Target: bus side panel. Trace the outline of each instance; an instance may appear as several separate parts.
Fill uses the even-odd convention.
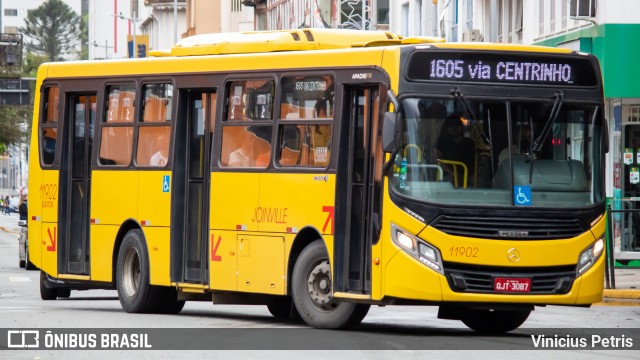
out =
[[[255,221],[254,216],[256,209],[259,205],[259,185],[260,173],[242,173],[219,172],[211,174],[211,200],[210,223],[212,229],[229,230],[258,231],[258,222]]]
[[[281,295],[285,295],[285,283],[284,238],[281,236],[270,236],[254,235],[243,233],[239,233],[237,239],[237,262],[238,290],[243,292],[262,293]]]
[[[211,289],[220,290],[235,291],[238,289],[237,284],[237,275],[236,271],[237,267],[237,233],[234,231],[227,231],[210,229],[210,244],[209,248],[210,272],[209,276]]]
[[[210,245],[210,285],[212,289],[225,290],[238,290],[236,273],[238,261],[237,236],[239,232],[258,230],[258,224],[252,221],[255,210],[258,206],[260,173],[244,173],[216,172],[211,174],[210,233],[209,237]]]
[[[138,218],[140,222],[145,221],[146,226],[161,226],[166,227],[170,226],[171,172],[167,171],[157,172],[159,171],[139,171],[139,185]]]
[[[95,219],[96,223],[103,224],[116,225],[120,226],[127,219],[137,219],[138,209],[138,172],[125,170],[121,171],[117,170],[99,170],[92,173],[91,210],[91,219]]]
[[[91,271],[91,279],[97,281],[112,282],[114,274],[112,274],[112,263],[114,251],[114,245],[117,234],[119,230],[120,226],[112,225],[90,224],[90,228],[91,240],[90,238],[91,259],[90,263]]]
[[[147,245],[149,257],[150,279],[150,284],[157,285],[170,286],[170,227],[153,227],[143,227],[143,230]]]
[[[59,177],[59,171],[56,170],[42,171],[42,181],[39,193],[40,197],[41,225],[41,232],[40,234],[42,247],[41,252],[42,256],[41,261],[40,268],[49,274],[54,276],[58,275],[57,261],[59,246],[64,245],[59,243],[58,238],[58,199],[59,189],[58,185]],[[31,210],[31,202],[29,212],[33,211]],[[38,211],[37,207],[34,211]],[[34,212],[33,215],[38,215]]]
[[[335,175],[306,173],[302,174],[286,174],[266,173],[261,175],[259,207],[254,210],[253,218],[258,225],[258,229],[262,232],[274,232],[278,233],[295,232],[307,226],[312,226],[324,234],[333,234],[333,213],[335,194]]]

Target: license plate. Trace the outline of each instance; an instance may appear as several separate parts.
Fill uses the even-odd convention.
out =
[[[494,291],[499,292],[514,292],[521,293],[530,292],[531,288],[531,279],[527,278],[494,278]]]

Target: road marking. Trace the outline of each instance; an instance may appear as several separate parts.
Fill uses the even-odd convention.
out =
[[[9,278],[10,283],[11,282],[31,282],[32,280],[31,278],[27,277],[17,276],[19,277],[11,276]]]

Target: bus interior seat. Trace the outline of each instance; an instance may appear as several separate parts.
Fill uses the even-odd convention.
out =
[[[279,163],[282,165],[294,165],[298,164],[298,160],[299,160],[301,155],[299,150],[294,150],[290,148],[287,146],[283,146],[281,151]]]
[[[532,190],[543,191],[563,191],[580,192],[589,191],[590,187],[583,163],[576,160],[533,160],[533,164],[531,180],[531,186]],[[514,162],[514,178],[515,184],[529,184],[530,171],[531,167],[530,160],[525,156],[513,156]],[[499,166],[494,179],[494,188],[508,188],[511,186],[510,173],[510,160],[506,159]]]
[[[221,162],[223,166],[234,167],[254,167],[256,166],[265,167],[266,164],[259,164],[258,159],[263,154],[263,163],[267,159],[267,165],[270,154],[271,147],[269,142],[263,139],[258,137],[254,132],[248,131],[246,127],[227,127],[224,132],[223,137],[223,145]]]
[[[106,165],[128,165],[130,162],[132,150],[133,127],[103,127],[100,148],[100,163]]]

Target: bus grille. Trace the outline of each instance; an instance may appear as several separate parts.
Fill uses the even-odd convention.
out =
[[[571,238],[579,235],[588,230],[583,227],[578,219],[554,219],[532,218],[507,218],[485,217],[471,217],[451,216],[445,215],[438,218],[431,226],[443,232],[451,235],[492,239],[515,239],[538,240],[561,239]]]
[[[526,278],[531,279],[531,288],[530,292],[518,294],[565,294],[569,292],[576,277],[576,265],[559,266],[540,268],[513,268],[467,265],[455,263],[445,262],[444,267],[445,275],[451,289],[456,292],[485,293],[500,293],[493,290],[494,278],[500,277],[505,278]]]

